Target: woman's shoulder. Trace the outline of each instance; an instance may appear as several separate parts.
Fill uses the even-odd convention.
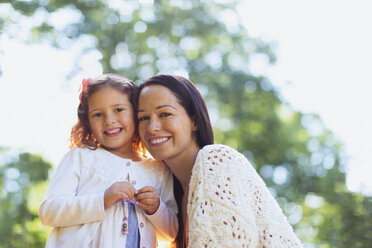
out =
[[[212,145],[208,145],[202,148],[199,152],[196,159],[193,171],[199,170],[217,172],[217,171],[234,170],[239,170],[244,167],[248,167],[253,168],[251,164],[248,160],[243,154],[232,148],[226,145],[218,144],[214,144]]]
[[[219,158],[220,159],[224,159],[222,158],[229,160],[237,159],[245,157],[245,156],[233,148],[230,147],[226,145],[220,144],[211,144],[213,145],[208,145],[203,147],[200,151],[199,153],[203,159],[205,159],[210,160],[214,158],[215,159]]]

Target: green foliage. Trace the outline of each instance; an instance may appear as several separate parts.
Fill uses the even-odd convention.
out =
[[[9,150],[0,151],[0,156],[1,160],[0,167],[0,184],[1,194],[0,198],[1,202],[0,209],[0,236],[2,241],[0,247],[41,247],[45,245],[45,232],[46,228],[40,228],[37,212],[37,207],[29,205],[33,200],[29,197],[37,195],[40,201],[35,204],[39,205],[41,201],[39,197],[45,193],[45,188],[42,188],[43,191],[35,191],[35,189],[40,188],[40,184],[48,179],[48,171],[51,167],[51,164],[43,160],[40,156],[27,153],[16,154],[13,158],[9,154]]]
[[[47,0],[11,1],[10,6],[13,11],[22,15],[2,16],[0,24],[8,34],[20,16],[32,18],[37,12],[49,17],[62,12],[68,17],[77,15],[63,27],[55,27],[46,20],[32,27],[30,41],[46,41],[55,46],[67,49],[73,42],[82,42],[89,36],[94,45],[82,50],[81,57],[89,49],[98,50],[102,56],[101,63],[105,72],[112,72],[124,75],[140,83],[147,78],[158,73],[186,73],[206,97],[215,130],[216,142],[229,145],[244,153],[253,163],[283,208],[303,242],[318,247],[371,247],[372,237],[371,197],[347,192],[344,169],[346,162],[342,144],[326,129],[317,115],[297,113],[284,101],[268,79],[250,72],[250,60],[260,55],[270,63],[276,62],[272,44],[250,37],[240,23],[231,22],[229,17],[235,17],[235,0],[215,1],[172,0],[138,1]],[[11,196],[17,193],[6,193],[5,199],[10,203],[2,204],[0,223],[13,223],[11,229],[0,224],[2,237],[19,237],[15,240],[40,240],[36,233],[22,234],[26,221],[35,220],[35,215],[27,211],[27,205],[11,204]],[[46,178],[46,164],[31,155],[21,155],[16,168],[31,180]],[[17,199],[27,199],[28,184],[20,192]],[[0,184],[4,185],[4,168],[2,171]],[[30,167],[27,163],[36,164]]]
[[[342,248],[355,247],[372,247],[372,232],[370,227],[372,222],[372,198],[363,196],[364,195],[347,192],[340,192],[338,193],[334,193],[333,196],[325,195],[322,197],[317,196],[318,200],[308,198],[308,205],[304,207],[304,215],[300,225],[303,232],[304,240],[309,239],[309,236],[316,235],[318,238],[312,241],[319,247],[338,247]],[[321,204],[315,203],[321,199]],[[314,193],[310,196],[314,197]]]

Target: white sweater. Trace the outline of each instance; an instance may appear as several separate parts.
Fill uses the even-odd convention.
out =
[[[281,209],[267,188],[264,182],[246,158],[234,149],[223,145],[209,145],[199,151],[192,172],[189,191],[187,208],[189,224],[188,247],[192,248],[197,247],[240,247],[279,248],[302,247],[301,243],[294,233],[292,228],[283,214]]]
[[[121,234],[121,229],[123,222],[123,203],[119,202],[108,209],[104,211],[104,191],[115,182],[127,180],[128,175],[136,190],[148,185],[155,188],[160,195],[161,201],[159,208],[153,215],[146,215],[142,209],[136,207],[140,237],[140,247],[156,247],[157,240],[173,241],[176,236],[178,229],[178,223],[176,215],[177,207],[173,193],[173,178],[171,173],[163,163],[155,160],[148,160],[137,162],[119,157],[101,148],[94,150],[83,148],[75,148],[67,153],[59,165],[51,182],[45,198],[38,209],[41,222],[45,225],[54,227],[48,239],[46,247],[125,247],[126,236]],[[126,205],[126,214],[129,211]]]

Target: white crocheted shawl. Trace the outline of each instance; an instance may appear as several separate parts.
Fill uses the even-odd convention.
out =
[[[199,151],[192,173],[189,188],[187,211],[189,223],[188,247],[264,247],[277,248],[302,247],[301,243],[294,233],[292,227],[288,222],[281,209],[267,188],[264,182],[244,155],[225,145],[208,145]]]

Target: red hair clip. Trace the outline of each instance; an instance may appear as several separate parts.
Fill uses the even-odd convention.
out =
[[[91,82],[91,79],[89,78],[87,79],[83,79],[82,82],[80,89],[80,94],[79,96],[80,102],[82,101],[82,97],[83,93],[84,92],[86,91],[88,86]]]
[[[90,78],[86,79],[83,79],[82,82],[82,90],[85,91],[86,90],[88,85],[90,84],[91,80]]]

